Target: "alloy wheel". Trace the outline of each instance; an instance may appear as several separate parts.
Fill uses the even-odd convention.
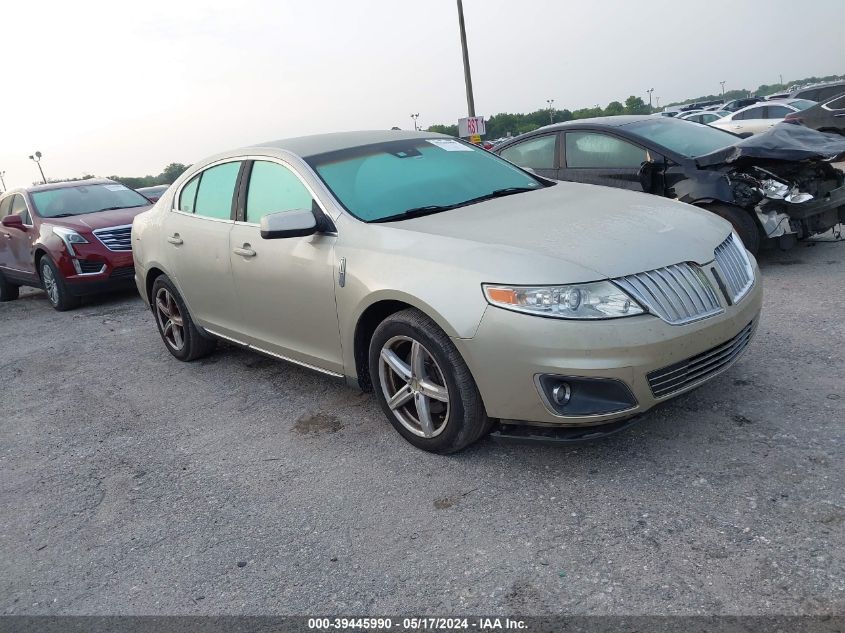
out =
[[[156,294],[155,301],[155,309],[156,317],[160,326],[163,338],[168,345],[178,352],[185,346],[184,325],[184,321],[178,306],[172,294],[165,288],[160,288]]]
[[[400,423],[413,434],[426,438],[433,438],[443,432],[449,420],[449,394],[443,372],[430,352],[418,341],[406,336],[395,336],[387,341],[380,350],[379,373],[381,388],[389,408]]]
[[[45,262],[42,266],[42,279],[44,287],[50,301],[54,305],[59,305],[59,287],[51,266]]]

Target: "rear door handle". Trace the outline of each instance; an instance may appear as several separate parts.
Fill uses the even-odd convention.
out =
[[[175,245],[179,245],[183,244],[183,240],[181,238],[178,233],[175,234],[167,238],[168,242]]]
[[[249,244],[244,244],[243,247],[233,249],[233,252],[238,255],[247,258],[255,257],[257,254],[250,246]]]

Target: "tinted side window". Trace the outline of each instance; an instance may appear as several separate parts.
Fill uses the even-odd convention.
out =
[[[310,193],[293,172],[278,164],[265,161],[257,161],[253,164],[247,193],[246,212],[245,221],[254,223],[258,223],[264,215],[270,213],[312,208],[312,198]]]
[[[4,217],[9,214],[11,206],[11,201],[12,197],[10,196],[0,201],[0,218]]]
[[[181,191],[178,206],[178,210],[188,213],[193,213],[195,208],[196,194],[199,182],[200,176],[198,175],[191,180]]]
[[[755,108],[751,108],[733,117],[734,120],[743,120],[760,119],[764,118],[764,107],[759,107]]]
[[[647,159],[646,151],[628,142],[601,133],[581,132],[567,132],[565,142],[567,168],[639,168]]]
[[[783,106],[767,106],[766,118],[769,119],[784,118],[793,111]]]
[[[16,214],[21,216],[21,220],[25,224],[31,225],[32,223],[24,198],[20,195],[14,195],[12,198],[11,208],[9,214]]]
[[[500,153],[501,157],[519,166],[537,169],[555,169],[555,161],[556,134],[551,134],[521,142],[504,150]]]
[[[823,88],[818,90],[816,95],[809,99],[816,101],[822,101],[838,94],[845,90],[845,86],[841,85],[836,86],[831,86]]]
[[[843,95],[838,98],[831,101],[826,104],[826,107],[832,110],[837,109],[845,109],[845,95]],[[0,216],[2,216],[2,211],[0,211]]]
[[[212,167],[202,172],[197,193],[194,213],[201,216],[218,219],[230,219],[233,199],[241,162],[231,162]]]

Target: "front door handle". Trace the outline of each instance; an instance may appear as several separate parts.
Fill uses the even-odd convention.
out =
[[[250,246],[249,244],[244,244],[243,247],[233,249],[233,252],[238,255],[247,258],[255,257],[257,254]]]
[[[183,244],[183,241],[177,232],[175,234],[167,238],[168,242],[175,245],[179,245]]]

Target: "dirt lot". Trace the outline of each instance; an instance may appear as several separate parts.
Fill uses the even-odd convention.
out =
[[[55,313],[39,291],[0,307],[0,509],[0,611],[5,614],[190,613],[395,614],[500,613],[522,614],[569,613],[689,614],[828,613],[845,609],[845,458],[842,447],[845,412],[845,242],[823,242],[761,257],[766,295],[762,326],[747,355],[726,374],[661,409],[631,431],[602,442],[570,448],[503,446],[488,439],[456,456],[439,457],[414,450],[390,428],[371,397],[355,393],[332,379],[228,346],[194,365],[178,363],[167,354],[141,301],[131,294],[92,301],[73,313]]]

